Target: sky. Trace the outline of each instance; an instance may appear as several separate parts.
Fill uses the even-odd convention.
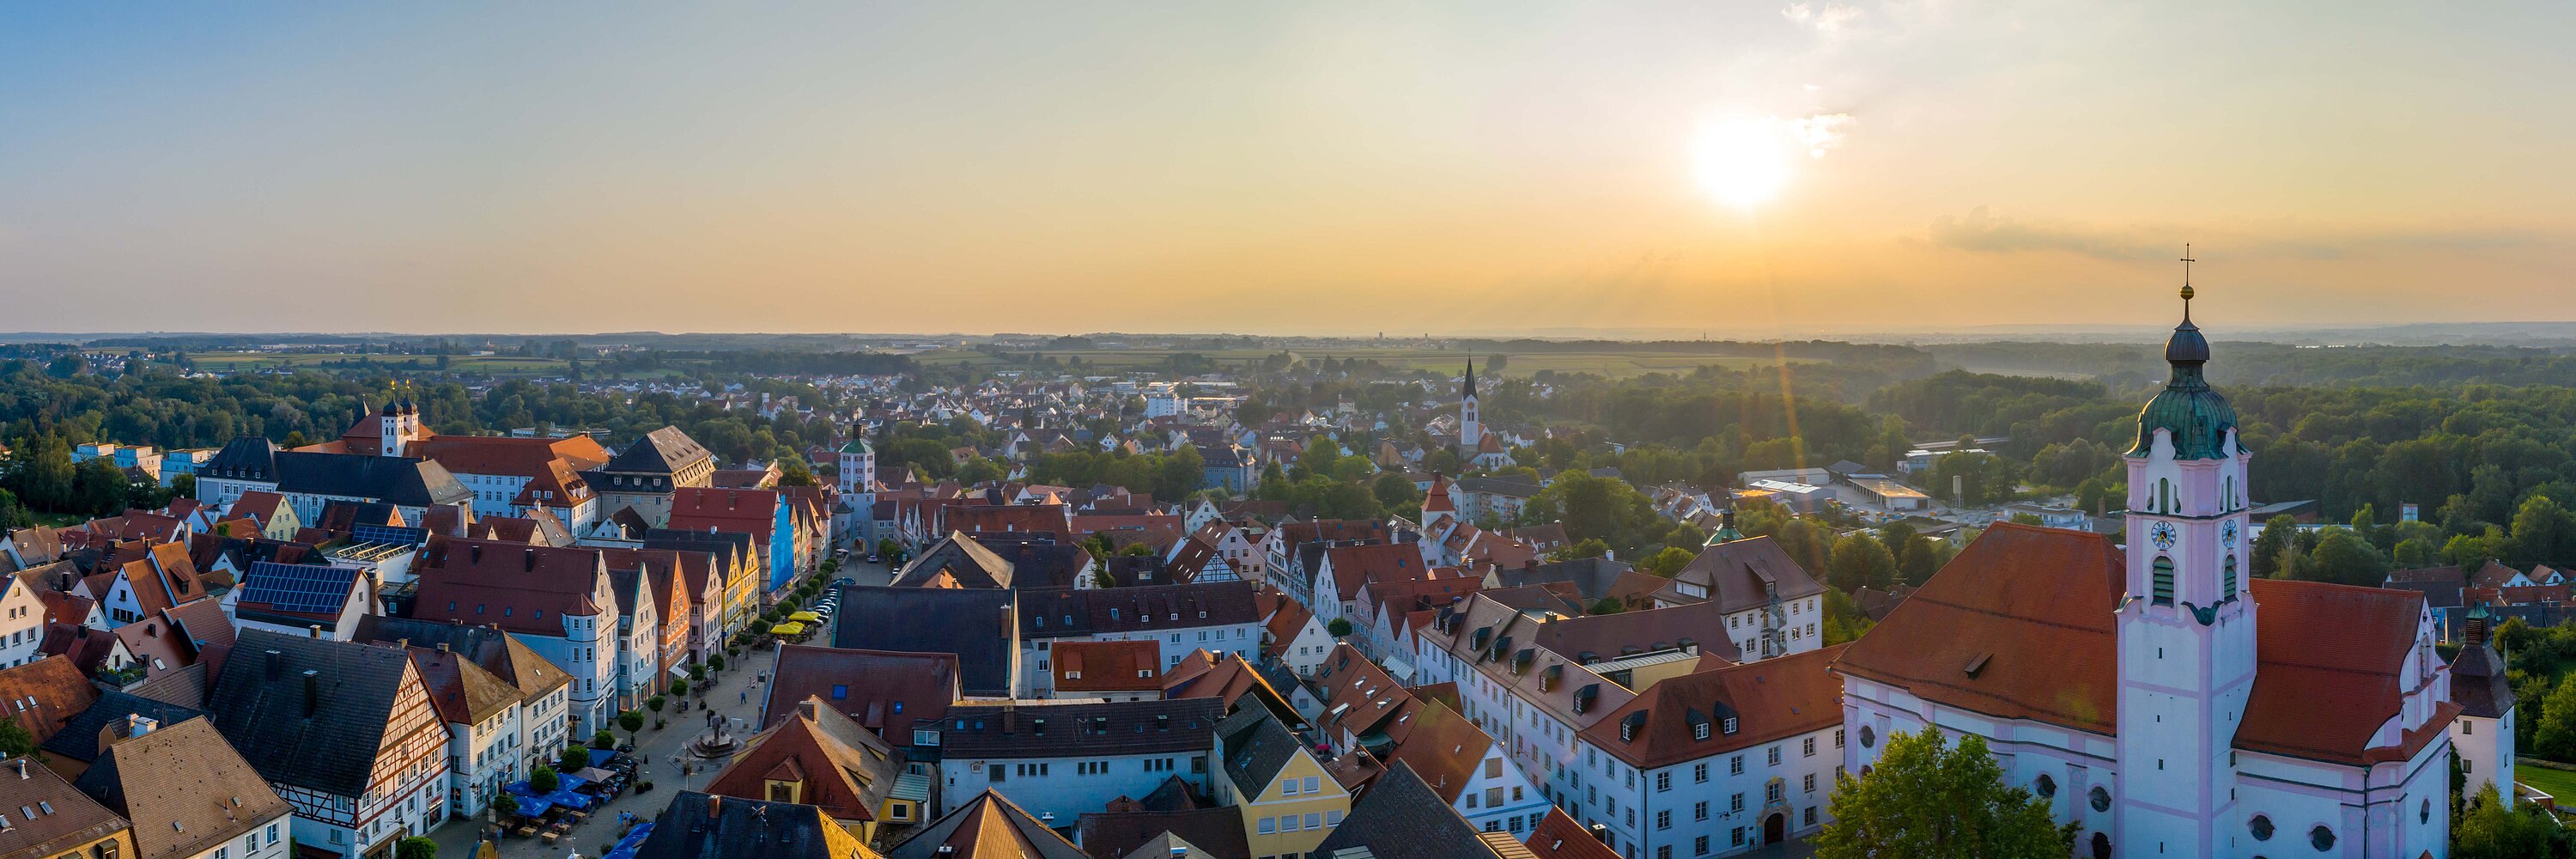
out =
[[[2576,3],[1709,2],[1670,3],[881,3],[5,4],[0,16],[0,329],[35,331],[1092,331],[1377,334],[1665,330],[1777,336],[2010,325],[2137,325],[2169,322],[2187,241],[2204,325],[2274,326],[2576,319],[2576,95]]]

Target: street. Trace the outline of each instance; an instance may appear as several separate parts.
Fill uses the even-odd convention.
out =
[[[669,725],[656,731],[649,722],[635,745],[642,762],[636,782],[653,782],[653,791],[629,790],[625,795],[596,807],[591,817],[573,827],[571,838],[550,846],[535,838],[506,837],[499,843],[499,855],[505,859],[561,859],[574,852],[593,858],[624,834],[620,811],[647,822],[659,814],[678,791],[703,788],[724,763],[692,760],[693,775],[682,776],[673,757],[686,755],[685,746],[705,730],[706,708],[694,708],[685,713],[669,710],[657,715]],[[764,694],[765,686],[756,679],[774,665],[775,650],[746,651],[745,655],[718,676],[717,684],[700,701],[724,717],[742,719],[742,727],[732,733],[746,743],[756,731],[760,701],[748,699]],[[483,819],[451,821],[430,834],[439,845],[439,856],[457,859],[473,856]],[[886,567],[853,560],[833,577],[848,577],[861,584],[883,585],[892,575]],[[807,640],[810,644],[829,645],[829,629]]]

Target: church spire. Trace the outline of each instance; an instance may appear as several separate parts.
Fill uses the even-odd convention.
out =
[[[2187,246],[2181,262],[2185,263],[2184,283],[2179,293],[2184,302],[2183,317],[2166,344],[2165,357],[2172,369],[2167,386],[2141,411],[2139,436],[2128,456],[2147,456],[2155,429],[2165,429],[2172,435],[2177,459],[2220,458],[2225,436],[2237,426],[2237,416],[2231,404],[2209,386],[2202,372],[2211,355],[2208,341],[2190,317],[2190,302],[2196,292],[2189,282],[2189,267],[2194,261]]]
[[[1477,397],[1474,377],[1472,357],[1470,357],[1467,362],[1464,378],[1463,397],[1471,399]]]

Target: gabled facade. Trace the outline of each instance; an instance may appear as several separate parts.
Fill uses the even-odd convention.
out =
[[[1303,856],[1315,849],[1332,829],[1339,828],[1349,811],[1353,794],[1326,772],[1320,760],[1263,707],[1243,707],[1218,725],[1216,735],[1219,763],[1213,775],[1213,797],[1219,804],[1239,807],[1247,846],[1253,856]]]
[[[295,809],[294,840],[308,850],[328,850],[348,858],[372,854],[410,835],[423,834],[447,817],[447,735],[418,672],[402,651],[370,645],[303,638],[253,630],[243,634],[208,700],[216,727]]]

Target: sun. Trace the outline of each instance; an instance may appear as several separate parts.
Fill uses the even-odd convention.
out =
[[[1700,188],[1724,204],[1747,210],[1774,199],[1792,177],[1791,143],[1774,118],[1717,118],[1701,124],[1693,143],[1693,161]]]

